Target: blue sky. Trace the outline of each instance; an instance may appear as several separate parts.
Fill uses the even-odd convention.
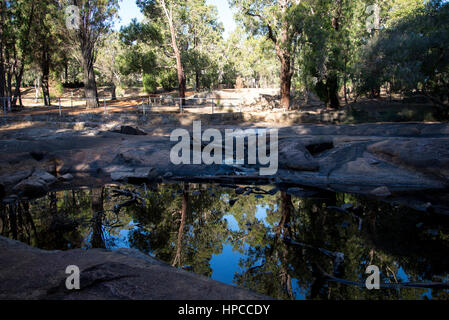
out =
[[[136,4],[136,0],[120,0],[120,8],[119,12],[120,20],[116,24],[114,29],[119,30],[121,26],[124,26],[129,24],[133,18],[137,18],[138,21],[142,21],[143,16]],[[225,28],[225,37],[235,29],[236,25],[233,17],[233,13],[230,8],[227,0],[207,0],[207,3],[215,5],[218,9],[220,22],[221,21]]]

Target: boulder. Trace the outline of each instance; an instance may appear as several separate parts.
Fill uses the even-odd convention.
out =
[[[0,300],[114,300],[202,300],[206,299],[219,300],[270,300],[270,298],[247,290],[224,284],[198,274],[175,268],[137,250],[133,249],[121,249],[110,251],[101,249],[54,251],[47,251],[34,248],[20,242],[0,236]],[[77,264],[80,270],[80,290],[67,290],[65,283],[68,276],[65,272],[67,266]]]
[[[433,175],[435,177],[449,179],[449,138],[426,138],[424,139],[390,139],[373,144],[367,147],[369,151],[386,159],[400,166],[417,171]]]
[[[33,174],[33,176],[44,181],[47,184],[51,184],[55,182],[57,180],[56,177],[49,173],[45,171],[41,170],[36,170]]]
[[[1,184],[6,188],[10,186],[14,186],[15,185],[21,181],[27,178],[32,174],[32,170],[23,170],[25,171],[20,171],[14,172],[0,176],[0,184]]]
[[[59,178],[63,181],[70,181],[74,179],[74,176],[72,174],[68,173],[64,175]]]
[[[149,167],[144,167],[142,168],[137,168],[131,171],[118,171],[111,173],[111,179],[115,181],[125,181],[129,182],[137,180],[153,180],[157,178],[158,176],[156,169]]]
[[[29,197],[37,197],[45,195],[48,191],[48,187],[46,182],[43,180],[33,175],[17,184],[13,189],[14,192],[17,192],[24,196]]]
[[[289,140],[280,141],[279,146],[279,167],[281,168],[294,170],[301,171],[319,171],[319,165],[318,163],[302,143],[294,140],[289,139]]]
[[[371,191],[370,194],[379,197],[387,197],[391,195],[391,193],[389,189],[385,186],[384,186],[377,188]]]
[[[118,131],[118,129],[112,131],[114,132],[126,135],[133,135],[137,136],[146,135],[148,134],[141,130],[140,129],[129,126],[121,126],[121,127]]]

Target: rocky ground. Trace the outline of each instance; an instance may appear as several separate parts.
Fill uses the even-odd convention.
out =
[[[121,300],[125,299],[183,300],[259,300],[270,299],[264,296],[220,283],[199,275],[172,267],[139,252],[133,249],[121,249],[114,251],[109,251],[98,249],[87,250],[51,251],[45,251],[33,248],[19,242],[5,238],[0,236],[0,299],[51,300]],[[69,265],[77,265],[80,270],[80,290],[67,290],[65,283],[68,276],[65,272]]]
[[[31,121],[24,127],[17,129],[13,125],[0,130],[0,183],[2,192],[9,196],[31,196],[44,193],[53,188],[59,188],[74,184],[85,184],[97,179],[103,183],[114,181],[152,181],[193,179],[211,181],[245,181],[259,183],[286,183],[306,187],[313,187],[336,191],[370,194],[378,196],[396,192],[431,190],[447,190],[449,174],[449,124],[434,124],[412,123],[345,125],[308,125],[284,126],[268,124],[279,129],[279,170],[276,175],[267,177],[255,175],[258,170],[257,166],[199,165],[174,165],[170,163],[170,150],[176,144],[169,139],[172,131],[177,128],[192,130],[191,123],[196,118],[184,119],[185,123],[152,124],[130,116],[112,121],[55,122]],[[228,121],[221,125],[211,116],[203,125],[203,130],[212,127],[221,130],[232,128],[256,128],[253,124]]]
[[[169,182],[187,180],[199,182],[277,184],[293,190],[300,195],[311,189],[322,189],[331,191],[357,193],[392,201],[401,201],[419,210],[449,214],[449,201],[447,196],[449,173],[449,125],[444,123],[414,123],[343,125],[303,125],[285,126],[278,122],[262,123],[243,122],[237,116],[209,115],[205,117],[178,117],[174,115],[149,115],[145,117],[127,114],[114,117],[91,116],[56,118],[40,117],[12,120],[0,128],[0,192],[5,201],[13,201],[19,197],[37,197],[49,191],[74,187],[100,185],[115,181],[135,183]],[[255,295],[209,281],[199,280],[194,275],[183,273],[151,261],[127,257],[124,252],[75,251],[60,253],[38,251],[1,238],[0,297],[27,298],[181,298],[256,298]],[[274,127],[279,129],[279,172],[271,177],[257,175],[258,166],[202,165],[172,165],[168,159],[173,144],[169,138],[172,130],[182,127],[191,131],[192,120],[203,120],[203,130],[210,128],[220,129]],[[83,262],[83,269],[88,270],[86,282],[96,283],[96,276],[106,280],[98,282],[103,289],[97,292],[96,285],[79,295],[62,293],[60,285],[61,267],[73,258]],[[37,282],[15,286],[21,274],[14,275],[17,266],[23,262]],[[56,271],[57,277],[36,276]],[[144,287],[158,288],[148,292]],[[129,275],[124,281],[122,275]],[[194,282],[199,283],[189,287]]]

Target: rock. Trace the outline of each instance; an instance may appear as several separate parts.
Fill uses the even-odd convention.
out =
[[[0,184],[2,184],[5,188],[6,189],[7,187],[15,185],[21,181],[31,176],[32,172],[32,170],[24,170],[26,171],[21,171],[13,172],[13,173],[0,176]]]
[[[56,172],[60,175],[64,175],[68,173],[69,173],[72,168],[70,165],[62,164],[60,164],[56,166]]]
[[[319,171],[319,164],[313,157],[303,144],[297,141],[293,140],[285,140],[279,142],[279,164],[280,168],[285,168],[293,170],[302,171]]]
[[[165,178],[169,178],[173,177],[173,173],[171,172],[167,172],[162,176]]]
[[[374,189],[369,193],[371,194],[378,197],[387,197],[391,195],[391,193],[389,189],[385,186]]]
[[[41,170],[36,170],[33,174],[33,176],[44,181],[46,184],[50,184],[54,183],[57,179],[56,177],[49,173],[45,171]]]
[[[133,166],[137,166],[142,165],[142,161],[136,157],[136,152],[127,152],[125,153],[121,153],[115,156],[116,157],[112,160],[112,164],[120,165]]]
[[[144,179],[153,178],[157,177],[156,169],[151,167],[145,167],[143,168],[138,168],[134,170],[133,174],[133,178],[139,178]]]
[[[74,179],[74,176],[72,174],[68,173],[64,175],[59,178],[63,181],[70,181]]]
[[[270,300],[270,298],[247,290],[224,284],[191,272],[180,270],[133,249],[122,249],[110,251],[99,249],[92,249],[88,250],[78,249],[62,251],[47,251],[34,248],[20,242],[8,239],[0,236],[0,300],[40,300],[44,299],[59,300],[102,300],[106,299],[115,300],[202,300],[206,299],[219,300]],[[65,284],[67,277],[65,271],[68,265],[77,264],[80,270],[80,280],[81,290],[67,290]]]
[[[370,145],[367,149],[371,152],[377,154],[398,165],[421,172],[431,174],[437,177],[443,176],[447,179],[449,179],[449,139],[445,138],[427,138],[425,139],[390,139]]]
[[[27,197],[37,197],[45,195],[48,191],[48,187],[45,181],[35,176],[32,176],[28,178],[17,184],[13,189],[14,192],[18,192]]]
[[[83,131],[85,128],[85,122],[79,122],[75,123],[75,124],[73,128],[73,130],[78,131]]]
[[[148,134],[138,128],[134,128],[130,126],[121,126],[120,130],[113,130],[113,132],[114,132],[126,135],[133,135],[137,136],[146,135]]]
[[[115,181],[127,181],[129,182],[135,180],[155,180],[158,176],[157,172],[155,168],[147,167],[143,167],[145,168],[137,168],[132,171],[118,171],[111,173],[111,179]]]

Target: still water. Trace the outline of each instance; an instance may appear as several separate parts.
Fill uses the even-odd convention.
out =
[[[400,283],[444,283],[449,279],[449,217],[415,211],[403,206],[384,203],[354,195],[329,193],[310,194],[297,188],[282,191],[269,185],[264,187],[204,185],[183,183],[136,187],[131,185],[72,190],[49,193],[44,198],[28,201],[23,200],[3,201],[0,212],[0,234],[43,249],[59,250],[103,248],[113,250],[119,248],[134,248],[176,267],[194,272],[228,284],[248,289],[279,299],[449,299],[449,290],[430,286],[426,288],[402,287]],[[365,272],[368,265],[377,265],[380,270],[380,282],[386,286],[378,290],[367,290],[364,284],[368,276]]]

